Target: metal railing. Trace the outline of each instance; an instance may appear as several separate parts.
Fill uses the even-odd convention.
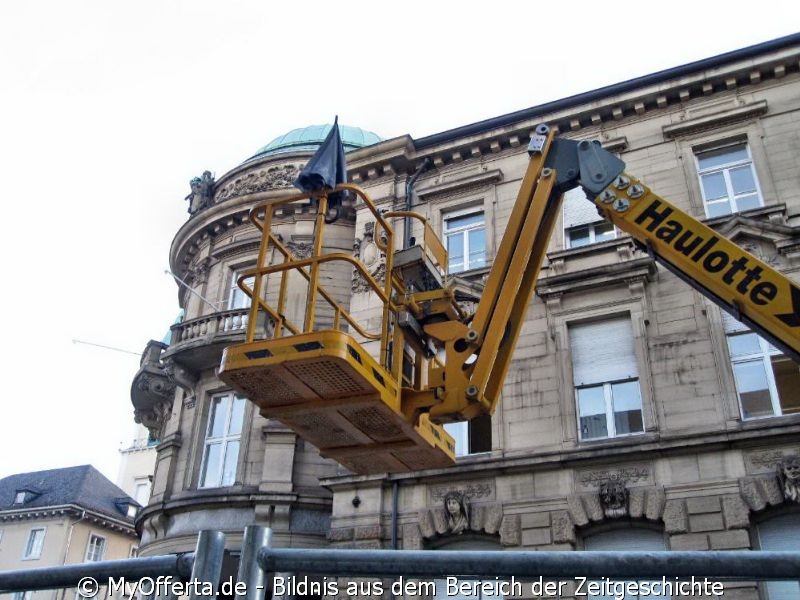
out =
[[[586,580],[661,580],[673,582],[704,580],[720,585],[729,581],[800,580],[800,552],[748,551],[663,551],[659,552],[547,551],[431,551],[314,549],[272,548],[272,529],[250,525],[244,532],[237,581],[231,593],[246,600],[260,600],[271,596],[273,575],[289,573],[343,577],[398,577],[417,579],[426,577],[438,580],[464,576],[487,579],[520,578],[526,581],[578,578]],[[97,586],[124,579],[129,581],[171,577],[186,583],[189,599],[215,598],[220,584],[226,536],[219,531],[201,531],[193,553],[0,572],[0,594],[21,591],[77,587],[81,597],[90,598],[97,594]],[[166,586],[152,590],[151,596],[172,597],[175,588]],[[88,578],[95,586],[85,587]]]

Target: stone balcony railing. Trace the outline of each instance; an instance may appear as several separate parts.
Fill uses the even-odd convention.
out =
[[[249,308],[242,308],[217,312],[174,324],[171,328],[171,341],[164,357],[169,358],[192,370],[200,370],[218,366],[224,346],[244,341],[249,315]],[[263,337],[264,333],[263,320],[265,316],[261,313],[257,324],[256,333],[257,337]]]
[[[249,314],[249,308],[224,311],[203,316],[173,325],[171,329],[172,333],[170,346],[200,338],[205,338],[220,333],[245,333]]]

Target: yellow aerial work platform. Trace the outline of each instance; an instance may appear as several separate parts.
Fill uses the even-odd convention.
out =
[[[263,232],[258,265],[241,276],[240,285],[252,299],[246,342],[226,348],[222,360],[219,377],[258,406],[262,415],[280,421],[319,449],[322,456],[332,458],[354,472],[361,474],[396,472],[451,466],[455,460],[455,441],[441,426],[430,421],[426,413],[407,415],[401,411],[402,352],[392,352],[391,347],[403,349],[400,327],[391,328],[392,296],[398,293],[398,283],[391,275],[392,252],[386,252],[386,281],[380,284],[357,259],[347,253],[322,253],[326,196],[314,198],[318,202],[314,246],[311,258],[297,259],[271,230],[272,215],[276,207],[309,198],[302,194],[260,205],[251,210],[250,219]],[[320,265],[336,260],[349,262],[366,280],[383,304],[382,331],[375,334],[365,331],[319,282]],[[286,318],[287,282],[289,272],[298,273],[307,280],[308,292],[304,326],[292,323]],[[391,247],[393,231],[389,223],[359,187],[346,185],[340,187],[353,190],[373,211],[376,221],[386,235],[386,246]],[[314,329],[317,303],[327,303],[328,313],[333,313],[332,328]],[[272,326],[269,339],[257,339],[255,328],[259,311],[265,311]],[[262,279],[271,275],[270,287],[276,280],[280,283],[270,305],[261,294]],[[366,350],[355,336],[362,340],[380,342],[380,357],[387,357],[383,365]],[[244,282],[249,276],[255,280],[251,290]],[[271,263],[265,261],[270,251],[274,257]],[[274,262],[275,255],[284,257],[282,262]]]
[[[323,331],[273,340],[241,344],[225,349],[220,378],[246,396],[258,406],[263,416],[279,420],[318,448],[323,456],[335,459],[350,470],[359,473],[397,472],[453,465],[454,447],[452,438],[424,417],[417,426],[408,423],[400,411],[397,387],[391,376],[350,336],[338,331]]]

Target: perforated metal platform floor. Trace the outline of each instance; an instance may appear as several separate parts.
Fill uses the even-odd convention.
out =
[[[277,419],[320,450],[322,455],[336,460],[351,471],[361,474],[408,471],[451,466],[454,462],[454,441],[441,427],[430,422],[424,414],[417,425],[407,422],[400,411],[397,387],[389,374],[349,335],[336,331],[323,331],[285,338],[241,344],[227,348],[223,356],[219,377],[257,405],[265,417]]]

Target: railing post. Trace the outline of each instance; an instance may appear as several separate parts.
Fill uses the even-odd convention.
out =
[[[220,580],[225,546],[225,534],[218,531],[204,530],[199,532],[195,553],[195,560],[191,575],[189,600],[208,600],[209,596],[201,594],[206,583],[210,583],[214,591],[210,600],[214,600]]]
[[[246,587],[246,594],[243,600],[261,600],[265,598],[270,599],[272,594],[271,585],[271,576],[260,567],[257,559],[259,550],[263,547],[271,548],[272,540],[272,532],[271,528],[256,525],[252,525],[245,528],[237,579],[239,583],[244,583]]]

